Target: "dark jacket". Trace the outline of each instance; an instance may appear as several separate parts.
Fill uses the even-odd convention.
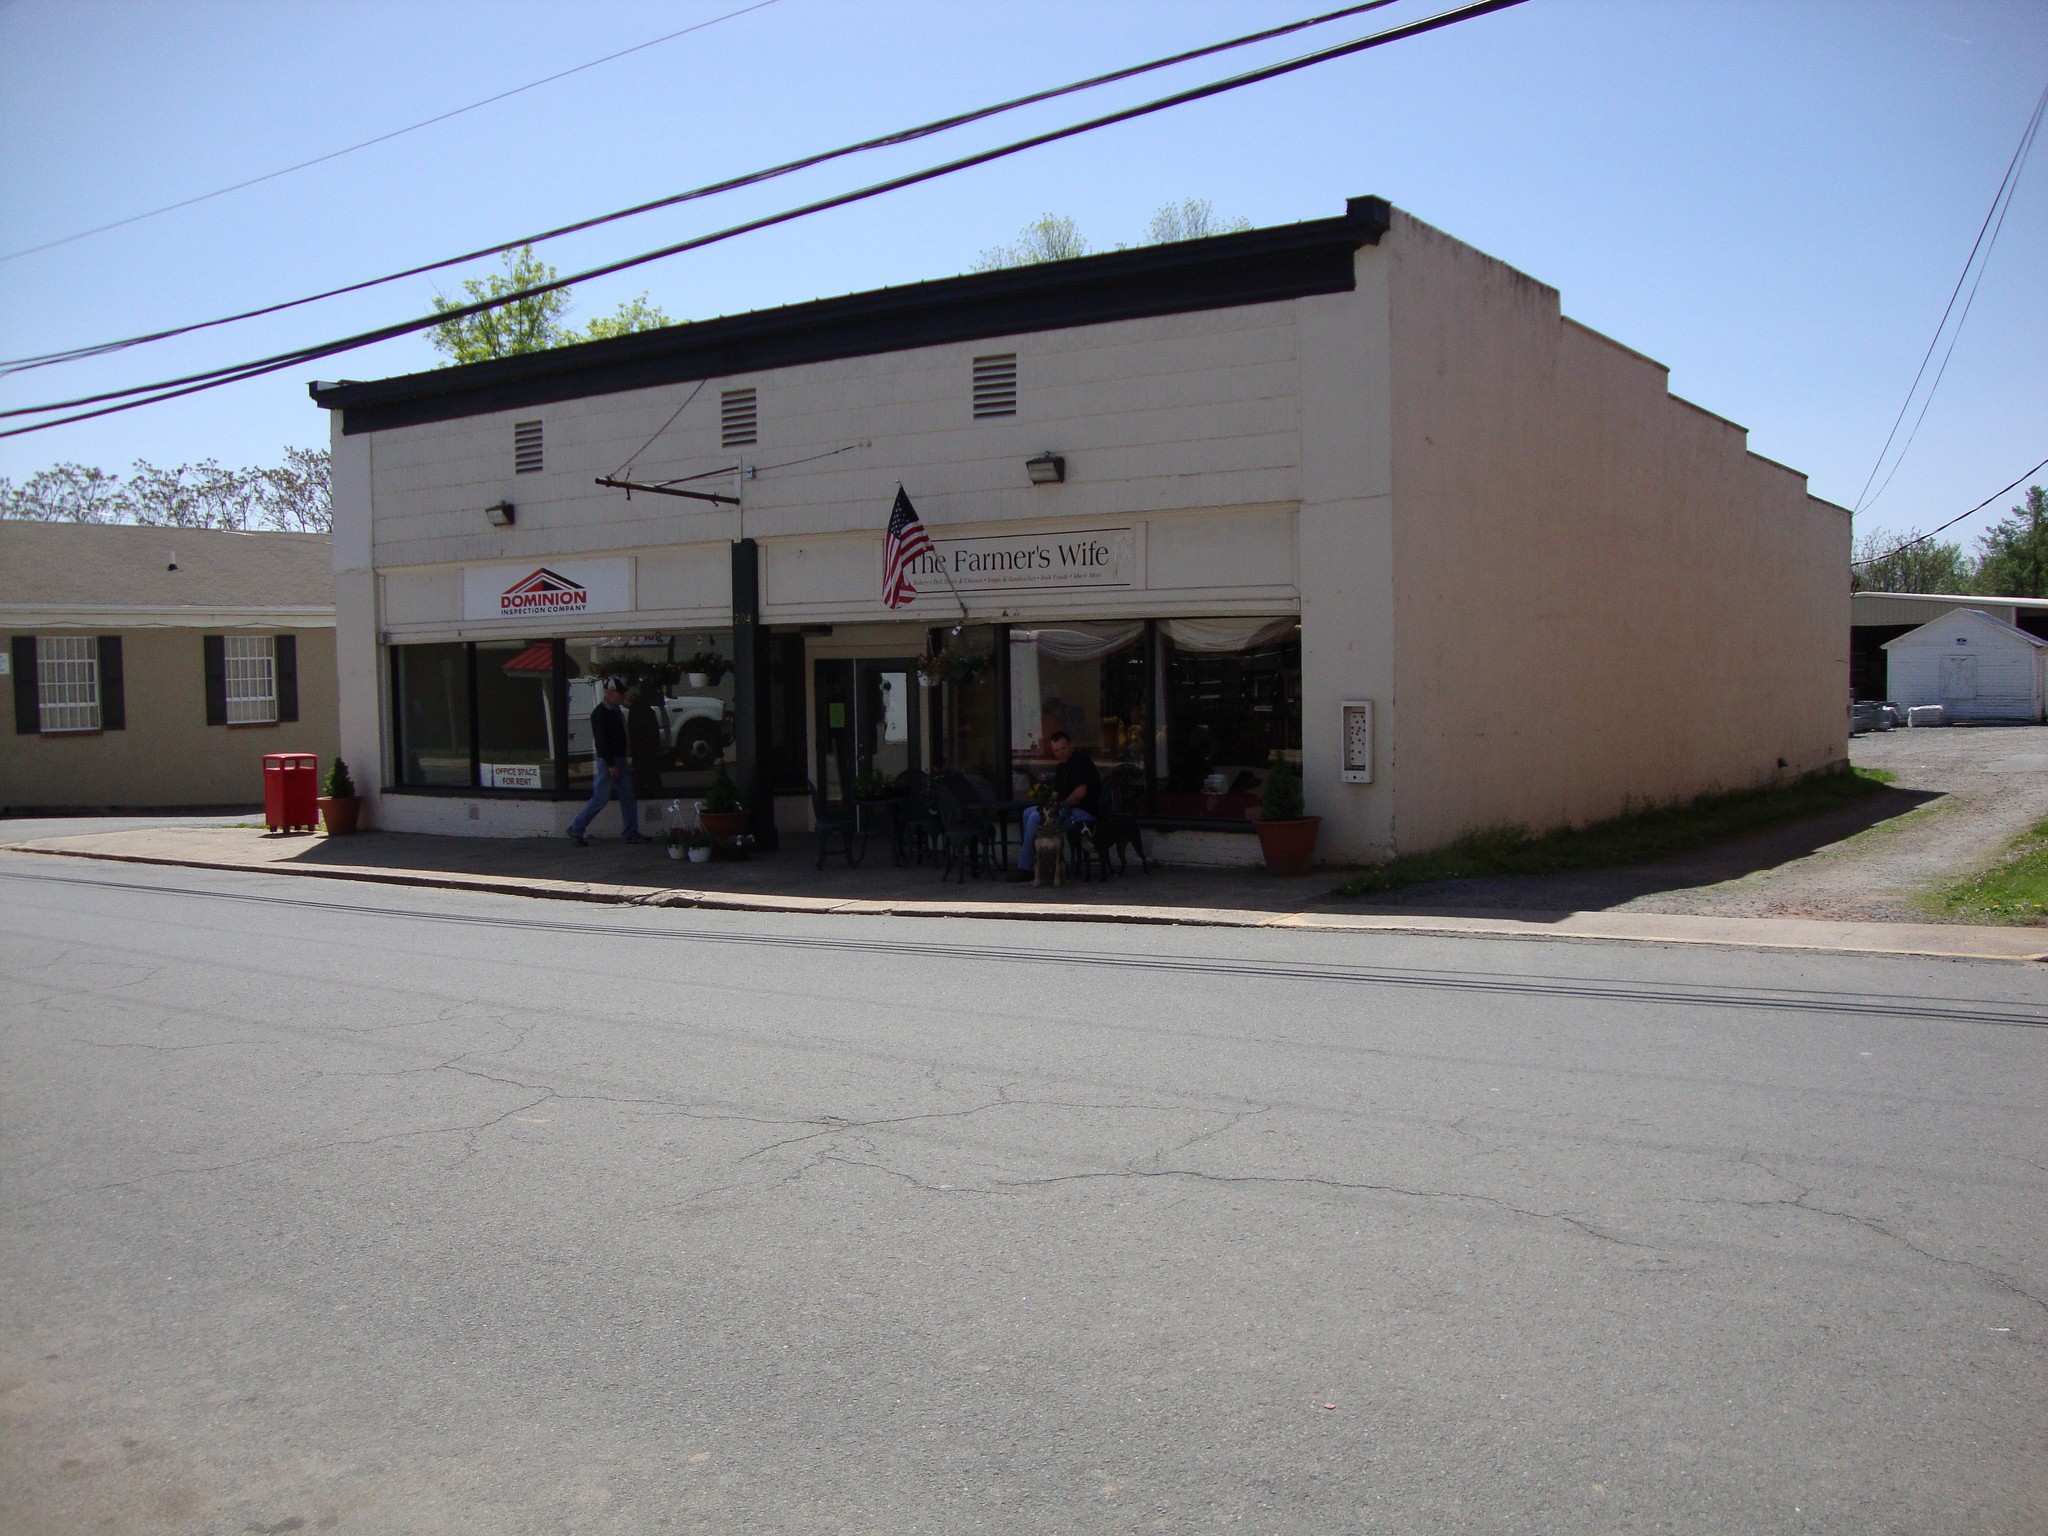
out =
[[[597,759],[609,762],[618,762],[628,758],[628,747],[624,709],[601,701],[592,711],[591,720],[594,755]]]
[[[626,710],[626,731],[630,746],[630,763],[632,779],[637,793],[650,795],[660,792],[663,765],[663,747],[660,718],[654,706],[644,695],[637,698]]]
[[[1101,815],[1102,783],[1101,775],[1090,754],[1077,746],[1066,762],[1058,765],[1053,776],[1053,786],[1060,804],[1065,805],[1068,797],[1077,786],[1086,786],[1086,793],[1072,808],[1097,816]]]

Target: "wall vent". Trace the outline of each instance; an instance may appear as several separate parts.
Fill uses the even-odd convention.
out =
[[[758,440],[758,405],[756,388],[749,387],[721,392],[721,446],[728,447],[755,445]]]
[[[1016,378],[1016,353],[975,357],[973,363],[972,415],[976,419],[1015,416],[1017,395]]]
[[[522,474],[543,471],[543,425],[540,420],[514,423],[514,443],[515,473]]]

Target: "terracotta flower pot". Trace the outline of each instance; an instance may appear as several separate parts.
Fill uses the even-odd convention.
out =
[[[1311,870],[1321,817],[1305,817],[1286,820],[1259,820],[1254,823],[1269,873],[1290,876],[1307,874]]]
[[[357,832],[361,806],[360,797],[353,796],[340,798],[322,796],[317,802],[329,836],[351,835]]]
[[[748,830],[750,818],[749,812],[743,808],[732,812],[711,812],[699,806],[698,821],[703,830],[715,839],[721,840],[743,834]]]

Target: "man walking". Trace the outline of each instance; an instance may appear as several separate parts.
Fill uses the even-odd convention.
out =
[[[622,843],[632,844],[648,842],[637,827],[637,803],[630,768],[626,717],[622,706],[624,695],[623,686],[617,678],[607,678],[601,702],[592,711],[591,718],[594,765],[593,796],[572,822],[568,835],[579,846],[588,846],[585,834],[591,822],[615,794],[620,803],[623,824]]]

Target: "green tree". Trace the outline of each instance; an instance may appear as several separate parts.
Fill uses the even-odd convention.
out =
[[[95,467],[66,462],[35,473],[19,486],[0,476],[0,519],[73,522],[93,524],[127,522],[118,503],[120,478]]]
[[[455,365],[540,351],[667,326],[674,322],[643,294],[580,330],[564,323],[571,307],[571,289],[561,288],[510,300],[484,311],[444,321],[433,330],[433,344]],[[464,298],[453,299],[437,294],[432,302],[437,313],[496,299],[557,280],[558,271],[526,246],[504,254],[504,271],[463,281]]]
[[[1219,219],[1209,199],[1191,197],[1177,204],[1169,203],[1155,211],[1148,226],[1147,239],[1150,244],[1164,244],[1250,230],[1254,226],[1248,218]]]
[[[2019,597],[2048,597],[2048,493],[2038,484],[2028,489],[2024,505],[2012,507],[2010,514],[1980,536],[1977,569],[1977,591],[1984,595]]]
[[[1089,254],[1092,248],[1072,216],[1047,212],[1024,227],[1015,242],[984,249],[971,270],[984,272],[1070,259]],[[1241,217],[1226,220],[1218,217],[1211,202],[1204,198],[1192,198],[1162,206],[1151,215],[1144,244],[1163,244],[1252,229],[1251,220]],[[1119,242],[1118,251],[1128,248]]]
[[[982,272],[1070,259],[1088,254],[1090,247],[1072,216],[1045,213],[1022,229],[1016,242],[985,249],[974,264],[973,271]]]
[[[1959,544],[1933,540],[1913,543],[1922,537],[1917,529],[1907,529],[1902,533],[1894,531],[1868,533],[1857,546],[1851,572],[1854,591],[1966,594],[1972,591],[1976,565]]]
[[[37,473],[19,486],[0,478],[0,519],[221,529],[231,531],[330,531],[332,522],[329,453],[319,449],[286,449],[282,465],[263,468],[229,468],[212,459],[165,469],[138,459],[127,476],[68,462]]]

